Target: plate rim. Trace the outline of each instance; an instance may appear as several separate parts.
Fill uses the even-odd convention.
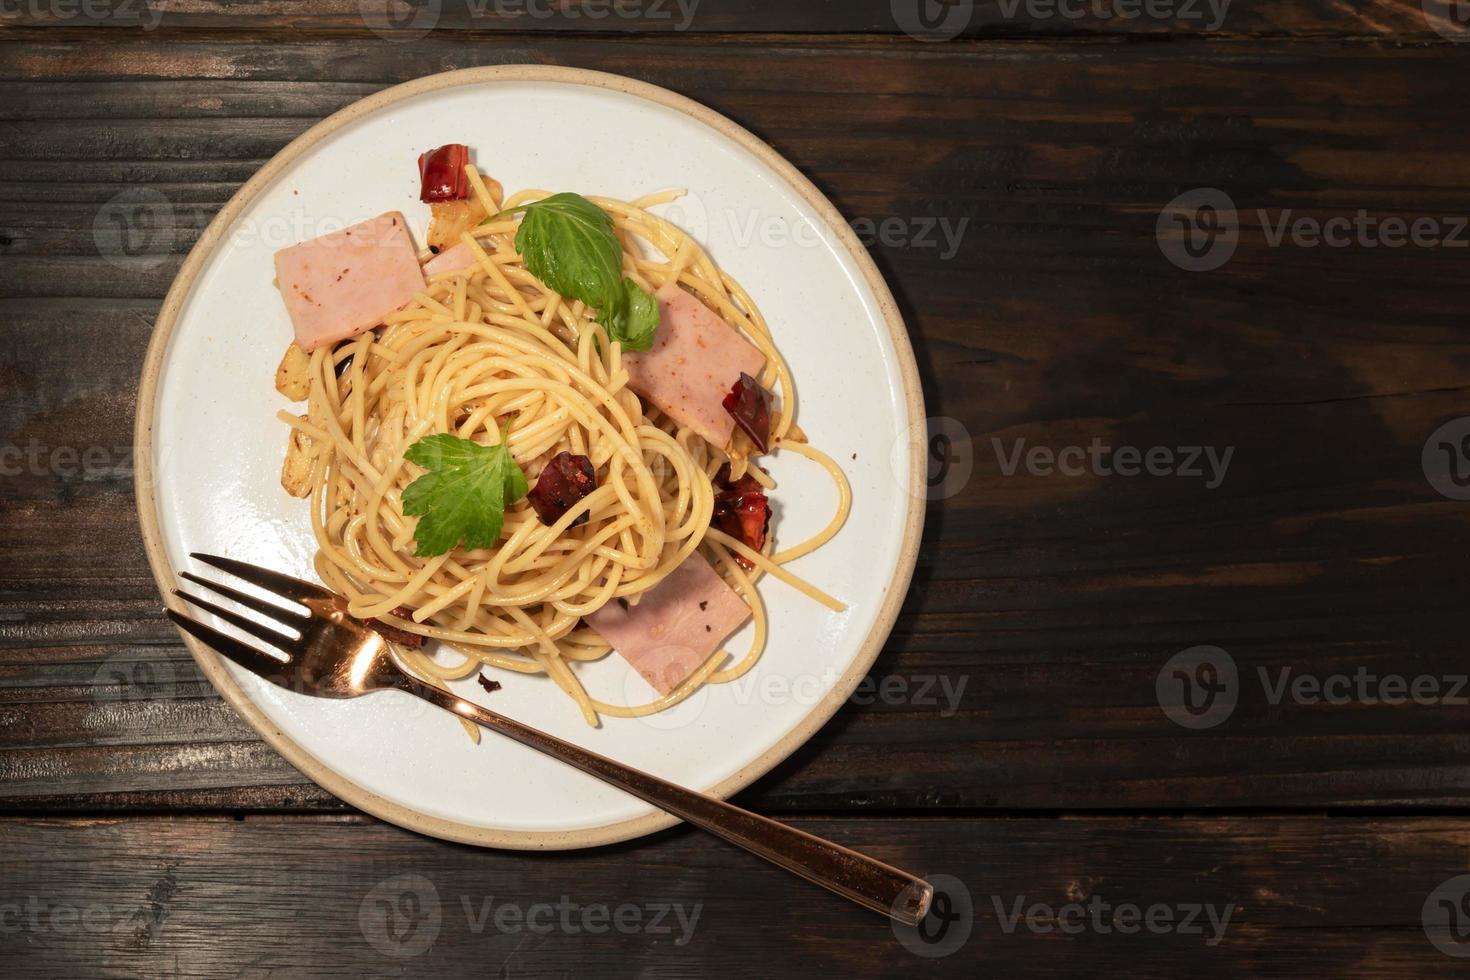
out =
[[[824,194],[793,165],[757,136],[707,106],[660,86],[611,73],[561,66],[511,64],[452,70],[394,85],[343,107],[291,141],[238,189],[195,242],[166,294],[150,338],[139,383],[134,431],[136,452],[135,497],[144,546],[153,579],[167,608],[186,611],[170,591],[178,584],[164,547],[153,469],[153,437],[163,365],[181,311],[203,267],[239,213],[290,165],[335,131],[394,104],[436,90],[497,82],[551,82],[610,90],[677,110],[732,140],[772,170],[812,208],[849,253],[874,296],[893,345],[909,418],[910,464],[905,487],[908,503],[894,576],[873,623],[855,657],[828,693],[768,750],[704,792],[725,799],[768,772],[811,738],[845,703],[877,657],[893,628],[916,564],[926,502],[922,454],[912,429],[926,417],[917,366],[906,327],[890,289],[855,233]],[[264,741],[308,778],[343,801],[375,817],[425,835],[466,844],[517,850],[570,850],[610,844],[647,835],[679,823],[678,818],[661,812],[576,830],[536,831],[477,826],[427,814],[379,796],[334,770],[277,727],[234,680],[218,655],[180,630],[180,636],[211,685]]]

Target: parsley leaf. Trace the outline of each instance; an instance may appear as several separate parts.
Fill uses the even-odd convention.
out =
[[[404,458],[428,471],[409,485],[402,493],[403,513],[420,518],[414,532],[417,558],[443,555],[461,543],[466,550],[491,547],[499,540],[506,506],[527,495],[528,481],[504,443],[489,447],[449,434],[432,434],[416,442],[406,452]]]
[[[527,270],[557,293],[580,301],[600,312],[598,318],[611,339],[621,342],[626,350],[648,351],[659,322],[658,305],[649,294],[630,279],[622,277],[622,248],[615,234],[611,216],[586,198],[574,193],[561,193],[510,210],[525,212],[515,238],[516,251],[523,256]]]

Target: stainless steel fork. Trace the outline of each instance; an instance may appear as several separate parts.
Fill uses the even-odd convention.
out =
[[[296,611],[184,571],[181,577],[271,619],[271,625],[176,589],[173,593],[279,651],[271,655],[168,608],[167,615],[182,629],[235,663],[272,683],[303,694],[331,698],[350,698],[392,689],[410,694],[573,766],[855,902],[913,926],[927,914],[934,890],[928,882],[857,852],[617,762],[462,699],[407,674],[394,661],[387,640],[347,613],[347,599],[321,586],[238,560],[196,553],[191,556],[304,608]]]

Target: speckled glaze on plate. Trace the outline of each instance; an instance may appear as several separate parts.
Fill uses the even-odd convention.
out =
[[[388,89],[340,111],[297,138],[242,187],[201,236],[166,298],[144,363],[136,427],[138,507],[150,566],[165,597],[194,550],[221,553],[310,577],[313,542],[307,502],[288,498],[277,483],[287,430],[273,415],[286,404],[273,388],[274,368],[290,337],[289,320],[271,281],[274,250],[391,209],[402,210],[421,237],[428,210],[417,202],[416,155],[443,142],[467,142],[479,166],[512,190],[534,186],[630,199],[668,186],[689,188],[689,198],[659,210],[692,232],[758,301],[794,371],[804,431],[843,465],[853,483],[854,509],[846,528],[827,546],[791,567],[849,605],[837,615],[773,580],[762,582],[772,633],[761,663],[739,682],[706,689],[671,711],[644,719],[606,719],[598,730],[587,727],[567,698],[544,677],[491,672],[505,687],[489,696],[470,680],[456,691],[545,730],[685,785],[727,797],[767,771],[810,737],[853,692],[889,634],[914,568],[925,503],[923,406],[912,351],[891,295],[855,235],[821,193],[767,145],[713,111],[663,89],[614,75],[543,66],[503,66],[445,73]],[[217,690],[271,746],[327,791],[378,817],[432,836],[486,846],[547,849],[586,847],[636,837],[671,825],[673,818],[567,767],[491,735],[475,747],[454,719],[396,691],[347,702],[315,700],[270,687],[187,638],[192,653]],[[813,464],[789,453],[773,456],[778,543],[800,541],[830,515],[831,483]],[[646,701],[652,691],[612,655],[583,673],[591,691],[609,700]],[[750,627],[729,642],[738,652]]]

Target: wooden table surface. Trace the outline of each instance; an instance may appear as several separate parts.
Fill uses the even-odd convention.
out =
[[[0,960],[11,977],[714,976],[1420,976],[1464,974],[1470,932],[1470,686],[1465,685],[1470,488],[1470,290],[1464,289],[1470,209],[1470,30],[1437,1],[1007,0],[927,9],[919,0],[435,1],[387,20],[371,0],[21,0],[0,6]],[[455,67],[522,62],[584,66],[646,79],[706,103],[768,141],[815,181],[864,235],[905,312],[933,418],[932,498],[914,586],[867,689],[739,803],[943,879],[943,918],[908,933],[685,829],[586,853],[524,854],[446,845],[364,817],[313,785],[260,741],[207,686],[162,613],[137,532],[130,450],[137,377],[160,300],[200,228],[273,153],[324,116],[386,86]],[[166,201],[173,225],[117,231],[115,215],[145,201]]]

